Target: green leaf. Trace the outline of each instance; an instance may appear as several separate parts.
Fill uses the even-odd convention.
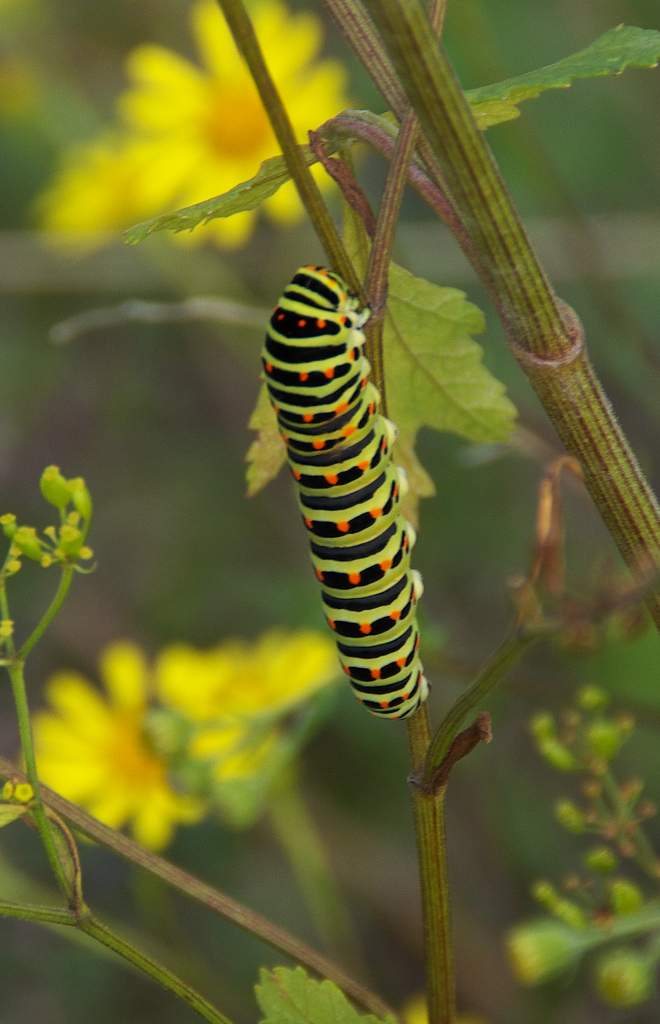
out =
[[[251,445],[246,455],[248,466],[247,475],[247,496],[251,497],[258,493],[269,481],[277,476],[286,460],[286,449],[278,428],[276,416],[269,398],[266,384],[263,384],[248,425],[250,429],[258,431],[258,435]]]
[[[482,364],[483,349],[469,336],[484,330],[484,314],[457,289],[433,285],[392,264],[390,270],[389,311],[383,336],[388,414],[399,430],[393,459],[408,472],[410,491],[403,510],[414,522],[416,498],[434,493],[433,483],[414,453],[416,436],[422,426],[454,433],[474,442],[506,441],[514,425],[516,409],[504,393],[504,387]]]
[[[479,127],[484,130],[491,126],[519,116],[518,103],[537,96],[547,89],[570,87],[573,79],[619,74],[629,66],[649,68],[657,66],[660,55],[660,32],[620,25],[606,33],[585,49],[551,65],[502,82],[472,90],[466,93]],[[227,217],[257,208],[291,178],[282,155],[265,160],[255,175],[223,194],[194,205],[141,222],[125,231],[126,242],[133,245],[160,230],[185,231],[215,218]],[[325,133],[329,154],[341,145],[345,135],[330,123],[329,128]],[[368,111],[349,111],[351,117],[371,125],[377,116]],[[302,148],[308,167],[318,162],[308,145]],[[387,113],[379,117],[393,121],[393,114]]]
[[[470,91],[466,93],[479,127],[485,129],[500,122],[515,118],[521,114],[516,105],[526,99],[535,98],[546,89],[569,88],[573,79],[620,74],[629,66],[645,68],[656,67],[660,56],[660,32],[629,26],[619,25],[606,33],[586,48],[556,63],[505,81]]]
[[[188,207],[147,220],[131,227],[125,233],[127,243],[133,245],[143,240],[153,233],[162,230],[171,230],[175,232],[191,230],[198,225],[216,218],[223,218],[254,209],[277,192],[281,186],[289,180],[290,176],[283,156],[279,155],[263,161],[257,173],[247,181],[238,184],[228,192]],[[309,146],[302,146],[303,153],[309,167],[317,161]]]
[[[255,988],[258,1003],[265,1016],[263,1024],[377,1024],[378,1020],[375,1016],[359,1014],[335,985],[327,980],[320,982],[310,979],[300,966],[293,970],[278,966],[271,972],[263,967],[260,973],[260,982]],[[389,1015],[385,1018],[386,1024],[396,1024],[394,1016]]]
[[[27,805],[13,804],[0,804],[0,828],[6,826],[20,817],[28,810]]]

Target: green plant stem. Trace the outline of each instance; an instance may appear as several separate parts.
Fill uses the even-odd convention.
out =
[[[22,646],[16,657],[24,662],[27,656],[44,633],[57,614],[65,599],[72,581],[74,570],[73,566],[67,566],[62,569],[59,585],[55,595],[49,607],[42,618],[29,637]]]
[[[429,1024],[454,1024],[456,1018],[454,965],[449,896],[449,883],[446,853],[444,787],[435,794],[426,794],[413,783],[411,791],[417,846],[422,901]],[[431,735],[427,705],[423,703],[417,712],[407,721],[411,756],[411,775],[414,780],[423,770]]]
[[[10,677],[16,709],[21,745],[25,761],[27,778],[35,795],[31,810],[50,864],[59,886],[70,906],[75,896],[60,859],[43,803],[37,771],[29,711],[23,673],[23,662],[17,662],[7,668]]]
[[[0,900],[0,917],[6,917],[15,918],[65,926],[76,926],[77,920],[75,913],[71,910],[27,904],[20,904],[9,901]]]
[[[629,838],[635,849],[635,860],[639,866],[654,882],[658,882],[658,873],[659,863],[658,858],[651,844],[641,826],[637,825],[634,833]],[[622,797],[617,784],[611,772],[608,770],[598,777],[607,796],[617,816],[622,823],[630,822],[634,819],[634,815],[627,801]]]
[[[324,946],[330,954],[351,965],[357,974],[364,976],[361,956],[346,905],[334,879],[323,844],[305,804],[296,779],[291,771],[274,790],[269,801],[269,813],[278,837],[290,863]]]
[[[88,915],[81,919],[71,910],[25,904],[18,904],[7,901],[0,901],[0,917],[10,917],[76,928],[115,952],[174,994],[212,1024],[231,1024],[230,1020],[185,982],[167,968],[138,949],[92,917]]]
[[[122,857],[129,862],[150,872],[168,884],[319,976],[330,979],[356,1003],[370,1013],[382,1018],[395,1012],[382,999],[348,975],[342,968],[278,926],[202,881],[142,847],[128,837],[99,822],[85,811],[42,784],[41,791],[45,803],[79,832]],[[12,763],[0,756],[0,777],[26,777]]]
[[[297,187],[301,200],[307,211],[334,270],[343,277],[352,293],[360,296],[365,304],[365,294],[318,187],[310,172],[297,141],[288,115],[267,67],[250,18],[241,0],[218,0],[238,49],[245,60],[252,76],[287,164],[288,169]]]
[[[372,0],[370,8],[409,100],[440,163],[467,229],[481,255],[480,264],[475,266],[491,296],[504,325],[513,352],[529,378],[568,451],[582,462],[586,485],[625,560],[634,574],[660,566],[660,508],[623,434],[585,353],[582,328],[576,316],[556,297],[535,254],[489,150],[474,121],[468,103],[446,57],[437,44],[419,0]],[[660,591],[657,585],[646,601],[656,624],[660,629]]]
[[[420,780],[421,786],[431,786],[435,774],[446,757],[453,742],[467,716],[471,713],[531,645],[544,634],[524,631],[516,627],[506,638],[464,693],[459,696],[444,717],[429,746]]]
[[[78,925],[81,931],[92,937],[124,958],[187,1004],[203,1018],[213,1024],[231,1024],[230,1020],[190,986],[167,968],[150,957],[93,918],[93,917],[82,918]]]

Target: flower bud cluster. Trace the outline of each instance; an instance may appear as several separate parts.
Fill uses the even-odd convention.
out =
[[[531,893],[551,917],[518,925],[509,935],[507,946],[513,971],[522,983],[534,986],[569,969],[590,949],[607,946],[593,966],[593,984],[601,999],[613,1007],[630,1008],[648,1000],[654,991],[655,971],[660,958],[660,915],[653,912],[656,903],[647,903],[640,886],[618,873],[621,858],[634,858],[642,869],[655,880],[660,876],[660,863],[641,829],[641,823],[656,812],[651,800],[640,800],[644,783],[636,778],[619,784],[611,774],[610,765],[635,726],[631,715],[606,713],[610,698],[601,688],[589,685],[578,690],[573,706],[559,720],[547,710],[536,713],[529,725],[538,752],[555,770],[582,774],[581,791],[586,801],[581,805],[566,797],[556,801],[555,817],[572,834],[597,834],[603,842],[587,851],[582,859],[588,875],[571,874],[563,884],[571,899],[559,893],[549,881],[539,880]],[[646,947],[640,948],[639,941],[646,941]]]
[[[44,530],[44,537],[39,537],[34,527],[17,524],[16,518],[11,512],[0,517],[0,527],[11,544],[0,574],[4,580],[16,573],[21,568],[23,556],[38,563],[45,568],[53,564],[70,565],[91,559],[94,552],[84,544],[92,512],[91,497],[83,479],[79,477],[68,480],[61,474],[57,466],[49,466],[43,472],[40,483],[41,492],[48,502],[60,511],[60,523],[58,527],[50,526]],[[10,635],[0,633],[0,637]]]

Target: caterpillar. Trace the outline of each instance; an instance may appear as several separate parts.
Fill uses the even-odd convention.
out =
[[[320,583],[326,616],[336,636],[339,659],[358,699],[372,714],[401,719],[413,714],[429,692],[420,659],[416,606],[423,589],[420,575],[410,568],[410,552],[415,540],[415,530],[400,512],[400,501],[407,488],[404,472],[393,465],[390,455],[397,431],[392,423],[378,413],[379,395],[369,377],[370,365],[363,351],[365,337],[362,328],[371,311],[357,312],[358,300],[348,294],[343,279],[323,268],[309,265],[298,270],[272,314],[262,356],[270,398],[287,451],[288,462],[297,486],[299,507],[309,535],[312,562]]]

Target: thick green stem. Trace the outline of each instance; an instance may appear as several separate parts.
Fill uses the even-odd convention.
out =
[[[429,1024],[454,1024],[456,1018],[454,965],[449,896],[449,883],[446,853],[444,788],[435,794],[425,794],[413,783],[411,790],[417,847],[422,901]],[[427,707],[424,703],[415,715],[407,721],[411,754],[412,779],[416,779],[423,769],[430,740],[430,726]]]
[[[482,265],[476,267],[502,319],[513,352],[527,374],[566,447],[583,465],[586,485],[630,569],[636,574],[660,567],[660,508],[642,473],[586,356],[581,327],[574,314],[555,296],[533,250],[484,139],[475,124],[466,99],[444,53],[437,44],[419,0],[372,0],[370,7],[409,100],[418,115],[426,136],[442,165],[451,192],[455,197],[466,227],[481,255]],[[660,629],[660,587],[647,598],[649,610]]]
[[[247,64],[267,113],[272,127],[300,196],[334,269],[347,282],[350,292],[360,296],[364,302],[364,292],[321,194],[303,156],[287,113],[266,64],[251,21],[241,0],[218,0],[228,24],[236,45]]]

